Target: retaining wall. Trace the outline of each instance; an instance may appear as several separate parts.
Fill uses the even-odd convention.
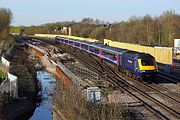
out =
[[[69,85],[67,86],[74,84],[78,86],[80,86],[79,78],[76,76],[61,63],[59,62],[57,63],[52,60],[49,59],[46,55],[45,51],[43,49],[39,48],[36,46],[30,44],[26,44],[35,52],[36,52],[39,57],[41,57],[45,56],[55,67],[55,73],[58,78],[62,81],[64,85]]]
[[[75,39],[83,41],[93,42],[97,42],[98,40],[90,38],[86,38],[73,36],[65,35],[51,34],[34,34],[35,37],[41,37],[52,38],[53,39],[57,36],[63,37],[71,39]]]
[[[43,49],[39,48],[38,47],[27,43],[27,44],[29,47],[30,48],[31,48],[34,53],[40,57],[43,57],[45,52]]]
[[[67,75],[65,74],[64,73],[57,65],[56,67],[56,72],[55,70],[56,74],[56,75],[60,81],[61,80],[63,83],[63,84],[68,86],[73,84],[73,83]]]
[[[104,39],[104,44],[106,44],[110,46],[126,49],[135,51],[139,52],[143,52],[148,53],[155,57],[156,61],[160,63],[167,64],[173,64],[173,48],[171,47],[153,47],[143,46],[135,44],[124,43],[110,40],[106,39]]]

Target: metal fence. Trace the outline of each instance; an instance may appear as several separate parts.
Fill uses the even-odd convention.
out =
[[[1,83],[0,88],[0,94],[4,94],[8,93],[11,95],[9,96],[16,97],[17,97],[17,89],[18,85],[17,87],[17,81],[16,80],[12,81],[11,82],[8,78],[6,79]]]
[[[75,74],[80,77],[83,78],[95,81],[102,81],[104,78],[99,75],[99,74],[88,69],[84,67],[72,64],[73,65],[67,66],[68,68],[69,69]]]

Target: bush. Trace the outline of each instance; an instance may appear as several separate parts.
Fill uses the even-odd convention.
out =
[[[69,120],[116,120],[129,119],[133,119],[134,117],[133,111],[124,106],[120,104],[112,104],[102,103],[96,104],[88,102],[85,96],[87,95],[83,94],[81,90],[74,86],[69,87],[63,86],[59,80],[57,80],[57,82],[56,87],[54,91],[55,91],[53,98],[53,103],[62,114]]]
[[[4,78],[8,75],[7,74],[0,70],[0,78]]]

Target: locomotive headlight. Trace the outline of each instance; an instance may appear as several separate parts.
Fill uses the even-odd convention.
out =
[[[140,72],[144,72],[146,71],[142,71]]]

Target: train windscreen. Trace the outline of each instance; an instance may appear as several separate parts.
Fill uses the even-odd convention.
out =
[[[142,59],[141,62],[143,66],[154,66],[155,64],[155,63],[154,59]]]

